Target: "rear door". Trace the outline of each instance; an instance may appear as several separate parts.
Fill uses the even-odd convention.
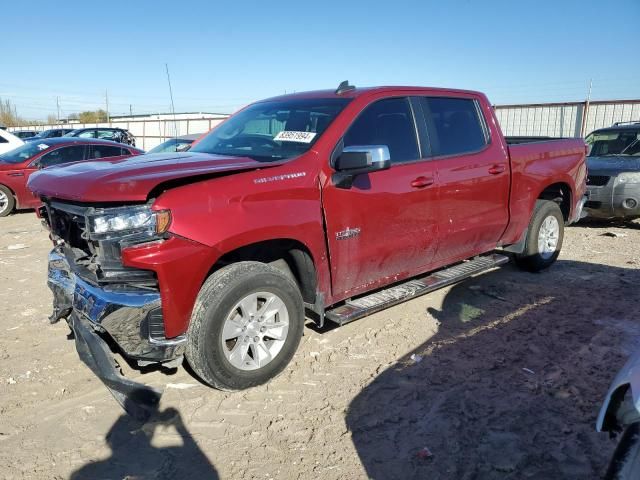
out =
[[[438,172],[439,193],[438,208],[440,220],[440,240],[436,256],[438,265],[450,263],[493,249],[507,226],[509,215],[508,207],[509,201],[510,175],[508,157],[498,140],[492,141],[492,136],[478,99],[471,97],[434,97],[421,97],[422,111],[433,163]]]
[[[345,298],[400,279],[427,269],[435,254],[437,243],[437,225],[435,211],[437,195],[434,163],[422,156],[416,133],[417,127],[411,102],[406,96],[378,100],[368,105],[353,122],[343,137],[344,147],[386,145],[389,149],[392,165],[390,169],[356,176],[352,188],[338,188],[330,178],[323,189],[322,197],[327,229],[334,299]]]

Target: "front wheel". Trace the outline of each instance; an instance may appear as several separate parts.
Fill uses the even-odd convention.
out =
[[[225,267],[213,273],[206,281],[200,291],[193,311],[187,337],[186,357],[190,365],[198,376],[209,385],[224,390],[239,390],[265,383],[283,371],[293,356],[301,339],[304,323],[304,304],[298,287],[292,279],[280,270],[260,262],[240,262]]]
[[[527,232],[524,251],[515,256],[516,264],[527,271],[536,272],[547,268],[555,262],[558,257],[562,246],[564,230],[564,219],[559,206],[554,201],[538,200],[535,207]]]

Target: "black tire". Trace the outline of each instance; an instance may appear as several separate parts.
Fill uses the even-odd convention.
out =
[[[15,207],[15,199],[11,190],[3,185],[0,185],[0,191],[7,197],[8,201],[5,206],[0,206],[0,217],[5,217],[12,213]]]
[[[267,264],[256,262],[240,262],[225,267],[213,273],[203,284],[196,301],[187,335],[186,357],[194,372],[206,383],[213,387],[223,390],[240,390],[263,384],[280,374],[291,360],[300,342],[304,326],[304,303],[297,284],[283,272]],[[289,317],[289,329],[283,346],[270,362],[260,368],[253,370],[242,370],[234,366],[227,358],[222,350],[222,330],[227,317],[237,303],[248,295],[260,291],[273,293],[279,297],[286,307]]]
[[[611,460],[610,464],[605,477],[606,480],[635,480],[640,478],[640,422],[635,422],[628,426],[625,430]]]
[[[554,201],[541,200],[537,200],[532,217],[527,231],[524,252],[515,255],[516,264],[523,269],[532,272],[537,272],[549,267],[556,261],[560,252],[562,246],[564,231],[564,219],[559,206]],[[538,244],[538,240],[543,222],[549,217],[554,217],[557,221],[559,229],[556,247],[554,252],[550,255],[541,253]]]

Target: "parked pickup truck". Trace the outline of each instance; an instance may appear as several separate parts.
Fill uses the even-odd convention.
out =
[[[120,400],[157,401],[158,392],[117,374],[106,339],[131,363],[176,367],[185,356],[195,373],[208,385],[227,390],[243,389],[264,383],[284,370],[301,340],[306,312],[321,326],[329,320],[340,325],[507,262],[509,252],[525,270],[538,271],[551,265],[558,256],[563,240],[563,226],[579,219],[586,187],[585,144],[578,138],[507,145],[490,104],[483,94],[470,91],[408,87],[355,88],[344,83],[336,90],[285,95],[252,104],[226,120],[185,153],[143,155],[124,162],[87,162],[33,174],[28,185],[45,203],[38,213],[50,229],[54,246],[49,259],[49,284],[55,295],[52,323],[64,317],[74,332],[79,354]]]

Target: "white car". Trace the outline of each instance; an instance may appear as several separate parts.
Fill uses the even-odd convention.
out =
[[[6,130],[0,129],[0,154],[10,151],[24,144],[24,141],[19,138]]]

